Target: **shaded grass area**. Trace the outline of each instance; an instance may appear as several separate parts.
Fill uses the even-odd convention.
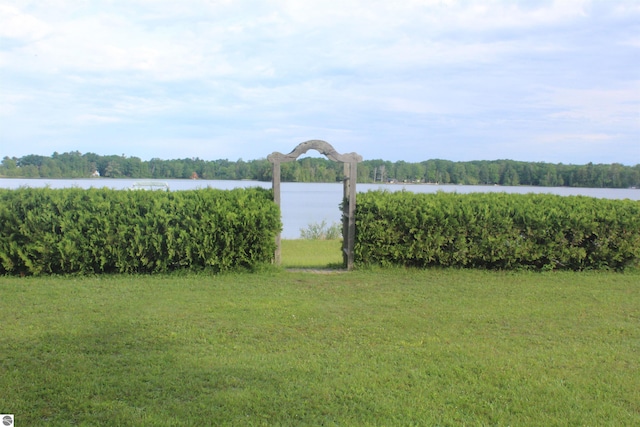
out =
[[[342,268],[343,259],[342,254],[342,240],[321,240],[299,239],[291,240],[287,239],[281,241],[281,266],[288,268]]]
[[[16,414],[16,425],[425,425],[640,425],[640,275],[604,273],[507,273],[460,270],[366,270],[330,276],[269,269],[256,274],[141,276],[109,276],[89,278],[0,278],[0,412]]]

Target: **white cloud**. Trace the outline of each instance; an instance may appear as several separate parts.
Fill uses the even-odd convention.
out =
[[[176,45],[161,37],[153,39],[144,34],[132,24],[110,16],[98,15],[57,26],[46,39],[41,40],[23,49],[22,55],[17,56],[18,63],[13,65],[36,71],[50,73],[75,73],[92,72],[107,73],[115,71],[136,71],[153,73],[155,70],[160,76],[171,73],[175,63],[186,69],[195,64],[189,56],[181,55],[181,49],[176,49]]]
[[[160,138],[169,142],[161,147],[168,151],[171,141],[193,141],[184,149],[213,141],[232,141],[236,150],[268,140],[288,146],[299,139],[321,138],[361,144],[373,155],[388,146],[388,139],[402,138],[408,148],[428,137],[439,140],[443,151],[482,138],[504,141],[525,132],[540,143],[548,135],[584,140],[586,135],[617,135],[612,142],[637,137],[640,84],[632,71],[639,64],[631,53],[639,44],[630,21],[640,15],[638,4],[632,1],[548,0],[507,1],[495,0],[408,0],[397,2],[378,0],[267,0],[259,2],[247,0],[113,0],[105,3],[88,0],[4,0],[0,8],[0,37],[11,42],[0,47],[0,74],[4,86],[0,103],[4,135],[30,135],[62,129],[91,141],[90,129],[110,130],[106,135],[137,131],[141,140]],[[457,147],[454,152],[484,153],[480,141],[475,151]]]
[[[640,121],[638,117],[640,110],[640,79],[633,82],[629,82],[622,87],[605,89],[586,89],[554,88],[549,91],[545,97],[549,106],[554,109],[559,110],[549,115],[554,118],[587,121],[607,125],[619,125],[625,123],[634,125],[635,129],[640,131]]]
[[[75,119],[79,122],[89,124],[94,124],[115,123],[120,122],[123,120],[118,117],[101,115],[93,114],[81,114]]]
[[[593,133],[584,133],[580,134],[566,133],[542,134],[536,137],[535,140],[540,143],[549,144],[556,144],[560,142],[565,143],[569,142],[582,144],[587,143],[603,144],[620,136],[615,134]]]
[[[635,47],[636,48],[640,48],[640,36],[634,36],[622,41],[621,44]]]
[[[6,4],[0,4],[0,37],[11,39],[21,42],[29,42],[40,39],[49,33],[50,29],[48,24],[38,19],[33,16],[23,12],[18,8],[14,6]]]
[[[334,62],[353,67],[365,64],[410,65],[414,63],[445,63],[474,60],[491,60],[494,55],[522,47],[514,42],[464,42],[453,40],[437,40],[438,32],[480,31],[554,23],[582,15],[584,1],[555,1],[548,8],[526,9],[502,1],[440,2],[412,2],[393,4],[387,2],[275,0],[254,8],[247,2],[180,2],[139,0],[126,2],[113,2],[102,8],[98,2],[73,14],[64,2],[45,2],[30,15],[12,7],[9,21],[4,30],[35,40],[47,37],[14,57],[15,66],[47,72],[120,71],[142,72],[159,79],[194,78],[241,75],[267,77],[275,75],[282,66],[295,66],[296,59],[307,66],[318,60]],[[244,4],[243,15],[232,13]],[[52,13],[51,21],[45,24],[46,13]]]
[[[23,93],[14,93],[7,91],[2,91],[0,94],[0,115],[8,116],[12,114],[17,112],[21,105],[24,105],[33,100],[33,97]]]

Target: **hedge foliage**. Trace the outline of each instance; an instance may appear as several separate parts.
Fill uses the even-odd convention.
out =
[[[275,235],[281,228],[280,215],[270,190],[256,188],[227,190],[207,189],[173,192],[149,191],[128,191],[105,189],[77,189],[22,188],[17,190],[0,190],[0,274],[126,273],[145,273],[166,272],[179,269],[210,269],[217,272],[240,267],[251,267],[271,260],[275,249]]]
[[[355,262],[359,264],[398,265],[423,267],[430,266],[450,266],[495,269],[564,269],[577,270],[606,268],[620,270],[637,263],[640,258],[640,201],[599,199],[581,196],[560,196],[544,194],[521,194],[487,193],[460,194],[439,192],[435,194],[416,194],[404,191],[395,193],[376,191],[359,194],[356,207],[356,227]]]

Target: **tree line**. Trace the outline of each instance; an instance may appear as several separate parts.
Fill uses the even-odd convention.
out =
[[[476,185],[514,185],[619,188],[640,187],[640,164],[628,166],[617,163],[576,165],[506,160],[458,162],[436,159],[419,162],[387,161],[377,159],[364,161],[358,165],[358,182],[366,183],[381,182],[403,182]],[[29,155],[18,158],[5,156],[0,164],[0,177],[27,178],[78,178],[97,177],[143,179],[185,179],[194,178],[214,180],[247,180],[270,181],[272,174],[271,165],[265,158],[247,161],[240,159],[234,162],[227,159],[211,160],[192,158],[165,160],[154,158],[148,161],[135,157],[112,155],[104,156],[93,153],[82,153],[75,151],[60,154],[56,152],[51,156]],[[287,182],[335,182],[343,179],[343,165],[324,158],[306,157],[293,162],[281,164],[281,180]]]

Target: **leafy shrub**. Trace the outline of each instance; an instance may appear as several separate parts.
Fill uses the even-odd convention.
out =
[[[300,235],[302,239],[319,240],[335,240],[340,238],[342,234],[342,227],[340,223],[335,222],[329,226],[324,218],[320,223],[312,223],[308,225],[306,229],[300,229]]]
[[[227,190],[208,189],[176,192],[124,191],[105,189],[66,189],[60,190],[23,188],[16,190],[0,190],[0,274],[99,273],[107,272],[138,273],[165,272],[184,268],[223,271],[238,267],[251,267],[271,260],[275,249],[275,236],[281,228],[279,210],[273,202],[271,191],[259,188]]]
[[[603,268],[622,269],[640,260],[640,201],[599,199],[581,196],[563,196],[532,194],[478,193],[461,195],[453,193],[419,194],[404,192],[393,193],[377,191],[359,194],[356,209],[355,261],[359,264],[422,266],[452,266],[497,269],[565,269],[578,270]]]

